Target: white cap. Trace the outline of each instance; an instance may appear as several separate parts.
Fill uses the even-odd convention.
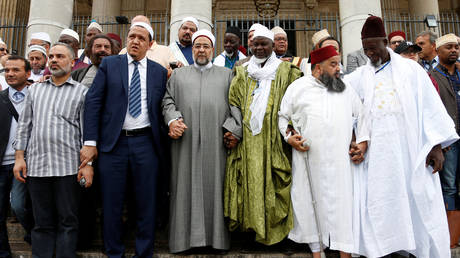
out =
[[[131,25],[130,29],[136,26],[139,26],[144,28],[148,31],[150,35],[152,40],[153,40],[154,36],[154,33],[152,27],[148,24],[144,22],[135,22]]]
[[[319,31],[314,34],[313,34],[312,38],[312,42],[315,47],[318,43],[319,43],[324,39],[330,37],[330,35],[327,30],[328,29],[324,29],[320,31]]]
[[[202,29],[195,32],[192,37],[192,43],[199,37],[204,36],[202,37],[206,37],[210,40],[211,40],[212,45],[214,48],[215,42],[215,38],[213,34],[209,31],[205,29]]]
[[[452,33],[450,33],[438,38],[436,41],[436,49],[444,45],[453,43],[454,44],[458,44],[458,40],[456,35]]]
[[[29,54],[34,51],[38,51],[42,53],[46,57],[47,57],[46,50],[43,46],[37,45],[31,45],[29,48],[28,52],[27,53],[27,58]]]
[[[263,26],[263,27],[258,28],[254,31],[253,38],[254,40],[257,37],[264,37],[270,39],[273,43],[274,39],[274,33],[267,28],[268,27]]]
[[[276,26],[271,29],[271,30],[274,34],[274,35],[278,34],[282,34],[286,36],[287,38],[287,33],[283,30],[284,29],[278,26]]]
[[[50,45],[51,41],[49,34],[45,32],[36,32],[31,35],[31,39],[36,39],[48,42]]]
[[[249,32],[256,30],[258,28],[260,28],[265,27],[265,26],[258,23],[254,23],[250,28],[248,31]]]
[[[93,21],[94,22],[91,22],[89,26],[88,25],[87,30],[94,29],[92,28],[99,30],[101,32],[103,32],[102,28],[97,22]]]
[[[181,23],[180,27],[181,26],[186,22],[191,22],[195,24],[198,31],[199,27],[199,23],[197,19],[193,17],[189,16],[190,17],[186,17],[182,19]]]
[[[6,46],[6,44],[2,39],[1,37],[0,40],[0,44],[5,44]]]
[[[63,35],[68,35],[74,38],[79,42],[80,40],[78,33],[71,29],[65,29],[61,31],[60,36]]]

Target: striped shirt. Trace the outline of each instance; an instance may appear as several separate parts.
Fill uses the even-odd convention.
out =
[[[27,175],[34,177],[42,177],[65,176],[77,174],[80,162],[79,152],[82,145],[83,113],[85,96],[88,88],[81,84],[69,78],[62,86],[57,86],[49,79],[42,83],[35,83],[29,87],[29,93],[25,98],[24,109],[19,119],[18,126],[14,148],[17,150],[25,150],[25,155],[27,167]]]

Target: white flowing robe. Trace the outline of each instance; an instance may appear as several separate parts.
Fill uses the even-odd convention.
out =
[[[281,134],[285,135],[288,122],[292,122],[297,131],[300,123],[300,133],[304,138],[311,139],[311,145],[308,154],[312,180],[323,243],[332,249],[347,252],[353,252],[353,240],[352,223],[353,203],[351,161],[348,153],[351,140],[354,121],[354,117],[358,119],[358,128],[367,129],[367,126],[363,126],[365,121],[360,117],[361,101],[352,87],[348,85],[342,93],[328,91],[326,87],[312,76],[307,75],[293,82],[288,88],[283,98],[279,113],[279,127]],[[289,238],[296,242],[303,243],[313,243],[319,241],[318,234],[306,168],[306,154],[293,149],[292,166],[292,172],[293,176],[291,194],[294,217],[294,227],[289,234]],[[369,135],[364,130],[358,130],[357,142],[367,141]],[[299,120],[307,120],[306,124]]]
[[[425,161],[428,154],[435,145],[441,144],[443,149],[458,139],[453,123],[426,73],[420,65],[411,60],[402,58],[389,49],[391,61],[385,68],[376,74],[376,70],[369,62],[344,78],[356,89],[363,102],[364,114],[370,121],[370,138],[366,160],[354,172],[354,225],[355,252],[368,257],[380,257],[398,251],[407,251],[418,257],[450,257],[449,234],[446,216],[438,174],[432,174],[432,167],[425,168]]]

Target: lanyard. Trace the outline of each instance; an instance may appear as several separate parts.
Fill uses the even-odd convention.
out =
[[[460,73],[457,69],[457,77],[456,81],[453,77],[452,79],[453,76],[448,75],[440,70],[439,71],[438,67],[435,67],[434,69],[450,80],[458,84],[460,84]]]
[[[237,50],[237,54],[235,60],[232,61],[227,55],[224,55],[224,56],[226,60],[227,61],[228,61],[230,65],[230,69],[233,69],[234,65],[239,58],[239,50]]]
[[[375,73],[376,74],[382,70],[389,64],[391,60],[390,60],[386,62],[382,67],[378,69]]]

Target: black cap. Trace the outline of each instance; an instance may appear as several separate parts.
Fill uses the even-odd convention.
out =
[[[417,45],[412,43],[413,42],[407,41],[403,41],[398,45],[394,51],[395,53],[400,54],[405,52],[409,50],[411,50],[415,52],[419,52],[423,49]]]
[[[241,39],[241,32],[239,28],[234,26],[231,26],[227,27],[225,34],[226,33],[231,33],[237,36]]]

